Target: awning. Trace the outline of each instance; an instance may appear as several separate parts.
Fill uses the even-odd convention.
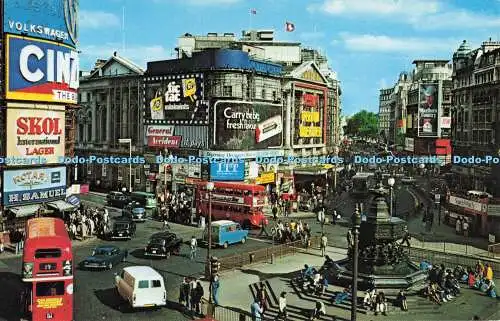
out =
[[[47,203],[48,206],[63,212],[66,211],[72,210],[76,207],[75,206],[64,201],[60,200],[56,201]]]
[[[36,204],[34,205],[30,205],[20,206],[16,207],[8,208],[8,210],[15,214],[16,217],[24,217],[33,215],[39,210],[40,206],[41,205]]]

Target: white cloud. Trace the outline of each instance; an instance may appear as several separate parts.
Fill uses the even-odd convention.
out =
[[[491,28],[500,27],[500,17],[471,11],[449,5],[445,0],[334,0],[322,0],[321,3],[311,5],[307,8],[311,12],[323,12],[327,14],[351,18],[382,19],[391,19],[391,21],[408,24],[417,29],[435,30],[440,29],[450,30],[467,28],[470,29]]]
[[[80,10],[79,15],[79,24],[82,28],[97,29],[107,27],[115,27],[120,25],[120,20],[115,14],[107,12],[101,11],[94,11]]]
[[[459,42],[455,39],[421,38],[412,38],[406,37],[402,38],[392,37],[385,35],[359,34],[341,33],[340,35],[346,48],[352,51],[371,52],[402,52],[419,53],[451,52],[454,50]]]
[[[163,46],[157,45],[133,45],[129,46],[122,52],[120,44],[109,43],[104,45],[92,45],[80,47],[81,55],[83,56],[92,63],[96,59],[107,59],[112,56],[115,51],[121,56],[130,60],[140,66],[144,68],[146,67],[146,63],[150,61],[164,60],[173,58],[173,52]]]

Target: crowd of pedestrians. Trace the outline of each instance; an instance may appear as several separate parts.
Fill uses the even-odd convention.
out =
[[[77,210],[65,216],[65,223],[70,237],[74,240],[79,239],[83,240],[90,237],[95,236],[103,237],[107,235],[110,229],[110,223],[108,210],[104,207],[100,208],[81,205]]]

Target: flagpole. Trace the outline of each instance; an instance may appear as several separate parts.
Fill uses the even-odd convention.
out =
[[[253,10],[255,9],[251,9],[249,12],[250,15],[249,20],[249,30],[252,30],[253,24],[252,26],[253,14]]]

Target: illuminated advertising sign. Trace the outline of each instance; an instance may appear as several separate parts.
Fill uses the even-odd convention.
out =
[[[243,181],[245,176],[245,165],[244,161],[234,162],[224,162],[212,162],[210,165],[210,176],[211,180],[218,181]]]
[[[58,41],[73,47],[77,46],[78,30],[78,0],[55,0],[29,1],[9,0],[4,2],[3,32],[7,33],[40,38],[52,41]]]
[[[20,169],[21,170],[5,170],[3,177],[3,204],[6,206],[11,206],[34,203],[41,203],[65,198],[66,190],[66,167],[54,167],[52,168]]]
[[[204,95],[203,84],[203,74],[189,74],[185,75],[175,75],[159,77],[153,77],[145,78],[145,84],[146,122],[148,124],[179,124],[202,125],[207,124],[207,104],[203,100]]]
[[[430,84],[420,84],[419,89],[418,119],[418,137],[438,137],[438,132],[439,104],[440,104],[439,97],[439,84],[435,83]]]
[[[218,101],[215,103],[214,122],[215,126],[214,135],[214,143],[219,150],[245,150],[264,149],[270,147],[278,147],[282,145],[283,133],[282,105],[278,104],[260,103],[256,103],[240,101]]]
[[[51,106],[55,109],[59,108],[63,110],[17,109],[7,107],[7,137],[10,137],[6,142],[7,148],[6,157],[35,157],[39,156],[45,158],[47,164],[59,163],[59,158],[65,156],[65,117],[64,106]]]
[[[148,136],[148,146],[151,147],[172,148],[179,148],[182,138],[181,136]]]
[[[73,48],[48,41],[34,39],[26,37],[7,35],[6,60],[6,98],[14,100],[23,100],[64,103],[77,104],[77,90],[79,86],[79,64],[78,53]]]

